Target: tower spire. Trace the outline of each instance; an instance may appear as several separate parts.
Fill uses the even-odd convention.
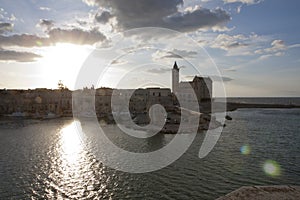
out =
[[[176,60],[173,66],[173,69],[175,69],[179,71],[179,70]]]
[[[172,75],[172,91],[174,94],[178,91],[179,83],[179,69],[177,64],[175,60],[174,66],[173,64]]]

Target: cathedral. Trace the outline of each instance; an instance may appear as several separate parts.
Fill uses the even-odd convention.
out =
[[[200,103],[201,102],[207,102],[211,100],[212,98],[212,81],[209,77],[205,77],[195,76],[192,81],[184,82],[180,82],[179,79],[179,70],[180,70],[176,62],[175,61],[172,71],[172,91],[175,95],[179,95],[184,101],[189,102],[193,101],[191,93],[194,92],[197,97],[197,101]]]

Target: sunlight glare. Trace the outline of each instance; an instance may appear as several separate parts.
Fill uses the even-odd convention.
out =
[[[45,52],[44,57],[42,60],[42,64],[44,72],[45,77],[44,82],[45,87],[57,88],[57,84],[60,79],[69,89],[73,89],[77,74],[80,68],[92,50],[92,48],[87,46],[77,45],[71,44],[59,43],[54,46],[48,47]]]
[[[61,130],[61,142],[62,152],[61,152],[63,156],[67,161],[70,164],[75,163],[78,159],[79,158],[81,153],[83,150],[83,148],[80,136],[77,130],[77,128],[76,121],[72,122],[72,123],[65,127]]]

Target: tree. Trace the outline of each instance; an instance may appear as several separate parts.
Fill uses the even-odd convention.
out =
[[[59,90],[68,89],[62,82],[62,80],[59,80],[58,84],[58,88]]]

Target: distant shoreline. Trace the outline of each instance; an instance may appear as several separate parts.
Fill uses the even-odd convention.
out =
[[[287,109],[300,108],[300,105],[296,105],[290,104],[291,105],[283,104],[266,104],[248,103],[237,103],[227,102],[227,112],[234,111],[238,109],[245,108],[253,109],[258,108],[266,108],[283,109],[281,108]]]

